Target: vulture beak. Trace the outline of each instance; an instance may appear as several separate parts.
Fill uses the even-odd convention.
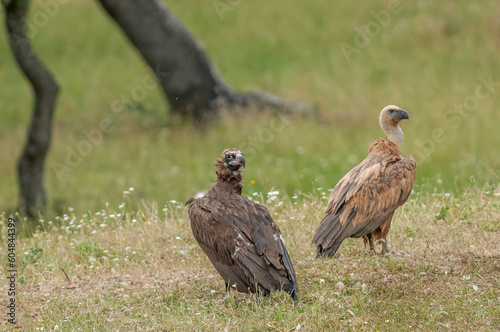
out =
[[[399,117],[402,119],[409,119],[409,114],[406,110],[402,109],[400,109],[399,112]]]
[[[238,161],[241,166],[245,167],[245,159],[243,155],[244,154],[238,153],[236,156],[236,160]]]
[[[233,160],[228,163],[231,166],[235,167],[241,166],[245,167],[245,159],[243,155],[244,154],[239,153],[237,154],[236,155],[234,160]]]

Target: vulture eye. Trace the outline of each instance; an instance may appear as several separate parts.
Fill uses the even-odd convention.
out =
[[[392,114],[394,113],[394,110],[392,109],[388,112]]]
[[[232,154],[227,154],[226,153],[225,158],[228,160],[232,159]]]

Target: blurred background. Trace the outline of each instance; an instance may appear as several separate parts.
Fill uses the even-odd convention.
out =
[[[103,208],[106,203],[118,206],[125,200],[123,192],[132,187],[137,197],[161,205],[171,200],[184,202],[199,190],[208,189],[215,179],[212,163],[225,148],[238,147],[247,157],[247,167],[244,172],[244,194],[279,192],[289,197],[298,193],[326,196],[341,177],[364,158],[371,143],[384,135],[378,124],[379,111],[386,105],[395,104],[409,111],[411,119],[401,124],[405,137],[401,149],[404,155],[414,155],[418,164],[415,192],[446,192],[456,196],[470,186],[497,186],[500,174],[500,111],[500,63],[498,59],[500,41],[500,1],[469,2],[464,0],[354,1],[179,1],[166,2],[170,10],[185,26],[202,46],[224,80],[240,91],[258,90],[316,105],[319,115],[279,116],[271,112],[224,117],[202,129],[187,123],[171,125],[167,103],[161,90],[144,84],[153,77],[150,69],[122,32],[94,0],[61,1],[58,11],[45,22],[33,21],[31,41],[38,55],[50,69],[61,87],[53,123],[53,139],[45,165],[45,182],[48,198],[47,215],[62,214],[70,208],[82,213]],[[15,212],[19,193],[15,166],[23,148],[31,115],[32,93],[14,61],[2,23],[0,35],[0,82],[2,87],[0,133],[1,151],[0,174],[0,211]],[[28,19],[46,11],[43,1],[32,0]],[[97,129],[104,133],[101,140],[92,135]],[[84,145],[88,148],[83,155],[74,153]],[[100,130],[104,120],[109,130]]]

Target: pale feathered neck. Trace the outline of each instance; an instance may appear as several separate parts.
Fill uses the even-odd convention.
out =
[[[398,124],[395,125],[393,124],[381,121],[380,124],[381,128],[383,129],[387,136],[387,138],[398,146],[398,148],[400,147],[403,141],[403,132]]]

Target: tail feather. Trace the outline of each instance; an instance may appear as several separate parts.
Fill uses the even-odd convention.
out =
[[[318,245],[317,248],[317,254],[316,258],[324,258],[328,257],[331,258],[337,251],[341,244],[341,241],[340,243],[336,243],[331,246],[327,248],[323,248],[322,245]]]

